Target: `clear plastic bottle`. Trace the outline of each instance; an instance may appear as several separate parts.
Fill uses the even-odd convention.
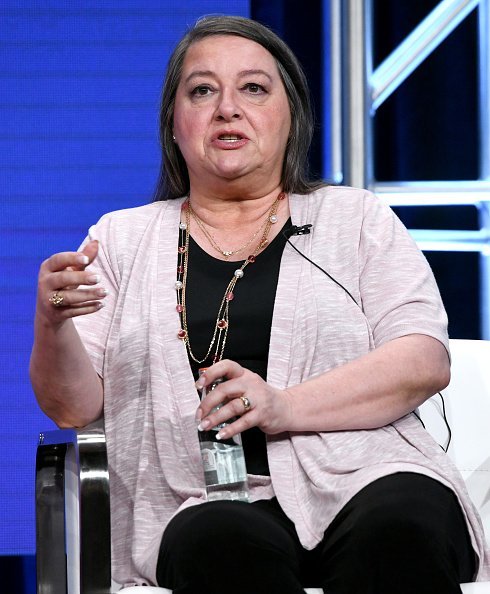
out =
[[[249,501],[248,491],[247,474],[244,453],[240,433],[228,439],[217,440],[216,436],[219,430],[231,423],[234,419],[230,420],[206,431],[198,431],[208,501],[221,500],[232,500]],[[205,398],[208,393],[213,390],[224,380],[220,378],[208,387],[202,388],[201,399]],[[218,410],[221,405],[217,405],[212,411]],[[206,369],[200,369],[200,374]]]

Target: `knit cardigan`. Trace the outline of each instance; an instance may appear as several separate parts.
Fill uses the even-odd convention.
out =
[[[195,420],[198,398],[184,343],[176,336],[180,326],[175,289],[179,222],[183,198],[110,213],[91,228],[87,239],[99,239],[99,255],[90,267],[109,291],[104,308],[93,314],[73,319],[96,371],[104,380],[104,414],[110,472],[113,578],[123,585],[156,585],[156,564],[161,536],[170,519],[184,507],[205,501],[204,480]],[[286,244],[282,257],[271,329],[267,381],[277,389],[293,386],[361,356],[391,340],[411,333],[432,336],[448,348],[446,315],[431,270],[405,228],[387,205],[367,191],[343,187],[326,187],[307,195],[288,196],[293,225],[313,224],[311,235],[291,237],[291,242],[346,289],[354,297],[355,303],[343,288]],[[248,476],[252,500],[276,496],[285,513],[294,522],[301,542],[306,549],[314,548],[337,513],[360,489],[378,478],[399,471],[417,472],[437,479],[457,494],[479,562],[478,579],[488,579],[488,559],[481,522],[453,463],[412,413],[378,429],[328,432],[288,432],[266,437],[270,477]]]

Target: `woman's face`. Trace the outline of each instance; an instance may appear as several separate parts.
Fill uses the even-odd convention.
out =
[[[283,161],[291,124],[291,118],[288,100],[275,60],[269,52],[258,43],[236,36],[223,35],[208,37],[191,45],[185,56],[181,78],[176,95],[174,113],[174,135],[188,168],[191,185],[213,187],[219,182],[239,179],[266,189],[280,184]]]

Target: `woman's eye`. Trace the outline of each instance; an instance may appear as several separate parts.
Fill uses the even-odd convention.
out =
[[[253,94],[261,94],[266,92],[265,88],[261,85],[257,83],[247,83],[244,88],[248,91]]]
[[[208,95],[211,91],[210,87],[209,87],[205,85],[199,85],[193,89],[191,93],[191,95],[201,97],[199,96],[204,96]]]

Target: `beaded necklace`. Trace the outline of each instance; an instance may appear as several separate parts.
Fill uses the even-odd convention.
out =
[[[177,304],[176,309],[180,317],[181,327],[177,335],[185,344],[190,357],[194,362],[201,364],[205,362],[212,353],[212,364],[222,360],[229,329],[229,309],[230,303],[234,298],[234,288],[239,279],[243,278],[245,268],[250,264],[254,263],[259,252],[265,248],[268,243],[268,237],[271,227],[278,220],[277,211],[279,204],[285,197],[285,193],[281,192],[275,200],[268,213],[263,233],[253,252],[244,260],[240,267],[235,270],[232,277],[225,290],[219,307],[210,343],[204,358],[198,358],[192,351],[187,322],[186,299],[191,216],[193,212],[189,199],[185,201],[182,207],[185,212],[185,222],[179,223],[179,236],[177,278],[175,285],[177,296]]]

